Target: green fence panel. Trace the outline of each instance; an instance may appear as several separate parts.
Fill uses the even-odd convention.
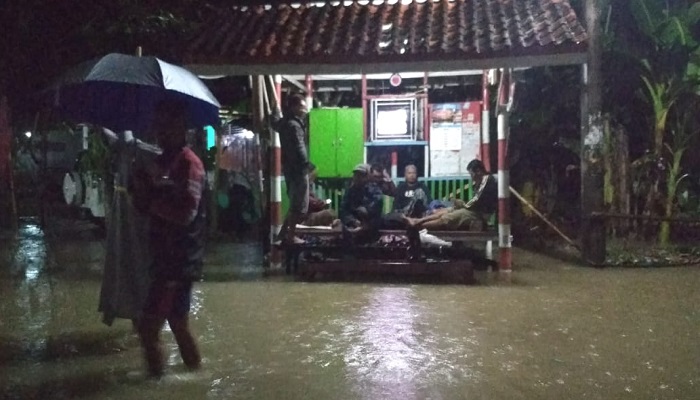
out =
[[[437,200],[452,200],[448,197],[452,196],[468,201],[473,195],[473,191],[468,178],[460,177],[438,177],[436,178],[427,178],[423,179],[431,195],[432,199]],[[331,199],[331,208],[337,212],[339,211],[340,205],[345,190],[329,189],[317,184],[312,189],[314,193],[318,198],[325,199]],[[282,177],[281,190],[281,201],[282,215],[286,215],[289,207],[289,201],[286,190],[286,183]],[[393,198],[389,196],[384,196],[383,205],[384,212],[387,213],[391,211],[393,204]],[[397,184],[404,179],[402,178],[396,180]]]

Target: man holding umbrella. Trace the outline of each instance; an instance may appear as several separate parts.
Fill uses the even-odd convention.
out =
[[[201,200],[205,184],[205,172],[202,162],[186,144],[187,110],[185,103],[175,100],[165,100],[156,106],[153,124],[154,133],[163,152],[156,160],[153,168],[135,173],[132,190],[135,206],[151,215],[150,230],[150,247],[153,259],[150,271],[152,281],[148,293],[139,327],[139,333],[147,365],[149,376],[160,377],[163,373],[165,361],[160,341],[160,331],[166,319],[178,344],[183,361],[188,368],[195,369],[200,366],[201,359],[195,340],[190,332],[188,320],[193,282],[201,278],[204,248],[205,224],[205,202]]]

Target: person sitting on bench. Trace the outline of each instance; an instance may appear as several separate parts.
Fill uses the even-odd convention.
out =
[[[475,195],[466,203],[460,200],[455,200],[453,207],[438,209],[432,214],[423,218],[405,218],[408,225],[413,227],[437,230],[483,230],[486,225],[486,218],[496,212],[498,191],[496,180],[488,174],[482,162],[475,159],[468,164],[467,169],[472,179],[471,183]]]
[[[397,192],[397,188],[391,177],[384,167],[384,166],[378,163],[376,163],[371,165],[369,175],[371,182],[378,186],[382,193],[387,196],[394,197]]]
[[[418,181],[417,166],[410,164],[405,167],[404,174],[405,181],[400,183],[396,188],[392,212],[383,217],[382,227],[386,229],[402,229],[406,227],[406,222],[404,217],[419,218],[424,216],[431,202],[431,198],[428,189],[423,182]]]
[[[370,166],[366,164],[359,164],[354,168],[352,182],[350,186],[346,191],[341,202],[340,213],[340,218],[343,225],[343,230],[353,236],[370,237],[374,235],[378,230],[381,217],[383,201],[382,192],[378,185],[371,181],[370,176]]]
[[[318,172],[314,164],[310,162],[309,169],[309,202],[308,213],[301,224],[307,226],[330,226],[332,227],[339,226],[340,222],[335,211],[329,208],[330,201],[323,200],[317,197],[312,190],[312,186],[315,182]]]

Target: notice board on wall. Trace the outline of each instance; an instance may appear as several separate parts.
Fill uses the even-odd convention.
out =
[[[430,155],[430,176],[434,177],[466,175],[466,167],[471,160],[479,158],[481,143],[481,102],[464,102],[457,103],[431,104],[431,112],[429,149]]]

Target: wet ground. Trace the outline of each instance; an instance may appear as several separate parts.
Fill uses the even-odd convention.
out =
[[[283,277],[263,278],[255,246],[236,244],[210,244],[206,267],[207,279],[196,286],[193,327],[205,358],[203,371],[185,372],[169,332],[164,332],[169,351],[168,375],[160,382],[144,380],[139,346],[128,321],[118,320],[112,328],[102,324],[96,308],[99,293],[102,243],[88,238],[45,235],[32,221],[25,221],[19,236],[0,239],[0,399],[98,398],[102,399],[554,399],[700,399],[700,270],[696,267],[649,269],[592,269],[567,264],[523,251],[516,251],[516,270],[509,285],[484,272],[478,275],[479,285],[467,286],[441,282],[369,281],[304,283]]]

